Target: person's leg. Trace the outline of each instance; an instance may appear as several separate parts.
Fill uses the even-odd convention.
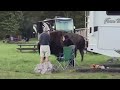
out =
[[[44,63],[44,57],[40,57],[40,63]]]
[[[45,61],[45,68],[47,69],[46,73],[51,73],[52,67],[52,65],[49,59],[50,53],[50,51],[48,50],[45,55],[46,56]]]
[[[48,62],[49,61],[49,57],[48,56],[45,58],[45,62]]]
[[[48,62],[49,61],[49,57],[51,52],[50,51],[50,47],[48,46],[46,46],[46,51],[45,55],[46,59],[45,57],[45,62]]]
[[[40,46],[40,63],[44,63],[44,58],[45,60],[44,56],[45,58],[44,51],[44,46]]]

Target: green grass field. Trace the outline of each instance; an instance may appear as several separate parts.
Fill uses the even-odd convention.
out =
[[[120,78],[120,74],[118,73],[84,73],[76,72],[73,70],[69,70],[56,73],[43,75],[39,74],[35,74],[33,71],[37,63],[38,65],[39,61],[39,55],[40,54],[31,52],[27,53],[27,52],[22,53],[16,49],[18,47],[17,44],[11,44],[3,43],[1,40],[0,43],[0,78],[3,79],[115,79]],[[100,64],[105,63],[108,58],[109,60],[109,57],[101,55],[95,54],[85,54],[85,57],[83,62],[80,62],[80,58],[81,59],[79,52],[78,55],[76,59],[78,64],[79,64],[80,68],[84,68],[88,67],[89,68],[91,64]],[[55,56],[52,55],[50,58],[51,62],[54,64],[56,64],[56,60]],[[35,43],[35,41],[30,41],[33,43]]]

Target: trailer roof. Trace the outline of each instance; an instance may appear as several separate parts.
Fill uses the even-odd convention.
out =
[[[46,19],[42,21],[48,21],[53,20],[55,19]]]
[[[73,19],[71,18],[55,18],[57,19],[68,20]]]

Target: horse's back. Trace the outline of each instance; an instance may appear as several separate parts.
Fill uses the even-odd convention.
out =
[[[69,37],[77,47],[78,48],[84,48],[85,46],[85,40],[83,36],[73,33],[67,33],[67,34]]]

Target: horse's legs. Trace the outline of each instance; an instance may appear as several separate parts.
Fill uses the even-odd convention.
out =
[[[40,44],[38,42],[37,46],[39,54],[40,54]]]
[[[81,55],[81,63],[83,61],[84,55],[84,50],[83,49],[79,49],[79,51]]]
[[[77,48],[75,48],[75,53],[74,51],[75,55],[75,59],[77,55]]]

